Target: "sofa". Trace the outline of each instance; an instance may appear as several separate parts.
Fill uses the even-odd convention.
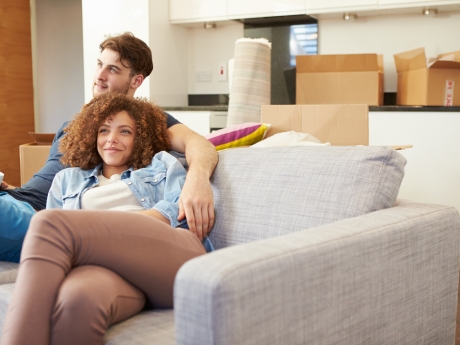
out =
[[[211,179],[215,202],[216,222],[209,237],[217,250],[189,261],[181,267],[176,277],[174,292],[174,309],[145,311],[121,323],[111,326],[106,336],[106,344],[116,345],[121,344],[311,344],[320,345],[343,344],[453,344],[455,336],[460,248],[460,216],[454,207],[418,203],[397,199],[406,161],[400,153],[388,147],[333,146],[329,147],[294,147],[238,148],[219,151],[219,162]],[[17,264],[0,263],[0,328],[14,287]]]

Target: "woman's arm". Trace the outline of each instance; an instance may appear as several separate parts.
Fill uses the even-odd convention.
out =
[[[156,188],[159,193],[155,193],[154,198],[156,202],[151,209],[155,210],[168,220],[168,224],[173,227],[178,227],[185,223],[186,219],[178,221],[179,211],[179,200],[186,178],[187,172],[179,161],[179,160],[167,152],[163,151],[156,154],[153,159],[152,165],[157,167],[161,165],[164,169],[159,170],[164,172],[161,177],[157,176],[155,182],[159,179],[159,186]]]
[[[53,181],[48,194],[46,206],[47,209],[61,209],[63,208],[62,197],[62,179],[63,173],[59,172],[59,174],[58,172],[53,180]]]

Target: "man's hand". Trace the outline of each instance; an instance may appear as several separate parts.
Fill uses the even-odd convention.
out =
[[[0,187],[0,189],[7,189],[9,186],[6,182],[2,181]]]
[[[169,129],[171,142],[173,150],[184,153],[189,167],[186,178],[179,201],[179,213],[178,220],[186,218],[190,230],[194,233],[201,239],[205,237],[212,227],[214,223],[214,203],[212,189],[210,183],[210,178],[216,166],[218,159],[216,149],[207,139],[191,130],[183,124],[176,124]]]
[[[197,176],[193,174],[193,172],[189,171],[179,199],[179,213],[178,220],[181,220],[186,217],[189,228],[201,240],[205,237],[212,227],[214,223],[214,206],[213,195],[209,180],[207,177]]]

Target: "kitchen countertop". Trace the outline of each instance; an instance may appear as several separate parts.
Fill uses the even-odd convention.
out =
[[[441,106],[398,106],[392,105],[390,106],[369,106],[369,111],[382,112],[391,112],[395,111],[402,112],[411,112],[415,111],[420,112],[460,112],[460,106],[447,107]],[[219,105],[211,106],[207,105],[205,106],[191,106],[163,107],[162,109],[166,111],[228,111],[228,105]]]
[[[394,105],[388,106],[390,105],[384,106],[369,106],[369,111],[384,112],[396,112],[394,111],[401,112],[460,112],[460,106],[447,107],[443,106],[398,106]]]
[[[165,111],[227,111],[228,109],[228,105],[219,105],[211,106],[208,105],[204,106],[182,106],[172,107],[174,106],[163,107],[161,108]]]

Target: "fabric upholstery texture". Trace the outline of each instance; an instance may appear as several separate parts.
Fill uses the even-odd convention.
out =
[[[193,259],[182,266],[176,278],[175,289],[176,344],[316,344],[453,344],[455,330],[456,302],[458,279],[459,237],[460,223],[457,211],[452,207],[434,205],[406,204],[286,235],[218,250],[211,255]]]
[[[169,309],[167,310],[145,311],[121,323],[113,325],[109,330],[105,338],[107,345],[144,345],[148,344],[163,345],[168,345],[175,344],[174,321],[174,315],[173,310]]]
[[[216,221],[210,236],[211,241],[216,249],[236,244],[267,238],[329,223],[389,207],[394,205],[404,173],[405,158],[393,149],[386,147],[292,147],[248,148],[240,150],[227,150],[219,152],[219,163],[211,180],[213,187],[216,212]]]
[[[17,263],[0,261],[0,285],[14,283],[16,279],[17,275],[17,271],[19,264]]]
[[[4,284],[0,285],[0,336],[3,329],[3,326],[9,302],[11,298],[15,284],[13,283],[6,283],[8,284]],[[4,266],[5,262],[0,262],[0,266]],[[1,276],[3,274],[1,273],[0,273]]]

